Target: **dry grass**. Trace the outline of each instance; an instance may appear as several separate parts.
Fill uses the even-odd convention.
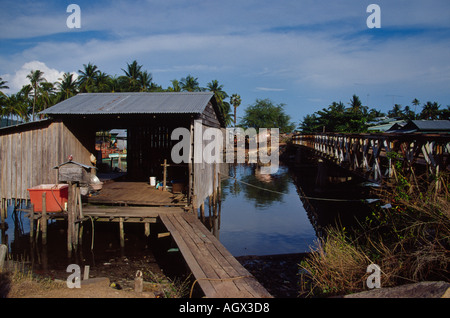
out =
[[[366,269],[369,264],[374,263],[381,267],[381,283],[383,287],[394,286],[408,282],[417,282],[427,280],[439,280],[450,281],[450,203],[447,188],[448,182],[442,182],[440,192],[435,191],[434,183],[424,192],[408,184],[381,193],[384,202],[390,202],[392,207],[388,209],[379,209],[374,211],[371,217],[366,219],[360,230],[353,233],[351,237],[345,233],[345,229],[330,228],[327,232],[327,237],[320,242],[318,250],[314,252],[299,265],[304,271],[301,288],[308,290],[310,295],[329,295],[346,294],[364,290],[367,276]]]
[[[301,268],[307,273],[308,278],[303,279],[304,285],[300,287],[304,290],[309,290],[311,294],[319,294],[334,295],[344,293],[349,293],[361,290],[365,279],[366,268],[370,263],[366,255],[354,244],[348,241],[343,231],[331,228],[329,229],[327,238],[320,241],[319,248],[315,251],[311,253],[309,257],[300,264]]]
[[[64,288],[68,288],[65,283],[52,281],[51,279],[34,277],[31,271],[24,269],[23,263],[14,262],[10,262],[14,265],[6,272],[1,273],[0,278],[0,297],[17,298],[25,297],[28,295],[38,295],[52,290],[56,290]]]

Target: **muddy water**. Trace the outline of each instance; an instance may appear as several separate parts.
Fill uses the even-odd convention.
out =
[[[222,182],[222,200],[219,214],[215,219],[214,228],[218,238],[234,256],[292,254],[309,252],[314,249],[324,227],[337,222],[343,225],[355,225],[355,218],[363,218],[368,208],[361,200],[370,197],[367,188],[361,186],[364,181],[349,177],[320,187],[316,186],[317,166],[312,163],[296,167],[280,166],[276,173],[269,175],[262,175],[257,165],[236,165],[230,167],[228,175]],[[301,196],[309,196],[308,200],[302,200]],[[208,225],[208,220],[204,223]]]
[[[89,266],[90,277],[107,277],[120,288],[127,289],[133,289],[136,272],[140,269],[144,274],[144,280],[149,281],[166,282],[167,277],[183,279],[189,274],[179,254],[174,250],[170,237],[158,238],[156,233],[166,231],[158,224],[151,224],[151,234],[148,238],[144,234],[144,225],[127,223],[124,226],[126,235],[125,248],[120,247],[118,223],[111,223],[95,222],[93,227],[90,221],[84,222],[83,245],[69,258],[67,254],[66,239],[67,241],[66,223],[61,221],[54,221],[48,225],[47,245],[43,246],[40,241],[29,243],[29,221],[21,212],[15,211],[11,207],[7,217],[8,229],[2,237],[8,243],[10,250],[10,257],[26,268],[31,268],[35,274],[40,274],[65,281],[71,273],[65,272],[69,264],[79,264],[83,277],[85,265]]]
[[[317,170],[315,165],[306,165],[293,167],[281,166],[277,172],[271,175],[261,175],[256,165],[231,165],[228,176],[222,180],[221,206],[218,215],[209,218],[207,209],[205,224],[213,229],[214,233],[229,251],[235,256],[262,255],[299,254],[310,251],[315,245],[322,228],[338,220],[342,223],[352,223],[355,215],[363,216],[366,207],[357,200],[369,197],[366,189],[360,186],[361,180],[352,180],[322,187],[316,187]],[[41,273],[60,279],[66,279],[69,274],[65,272],[68,264],[78,264],[82,269],[89,264],[91,277],[108,277],[124,287],[133,280],[137,269],[151,274],[157,279],[166,277],[186,277],[188,273],[181,256],[173,244],[170,237],[158,238],[157,233],[165,231],[160,224],[152,224],[150,237],[144,236],[144,226],[140,224],[125,224],[126,241],[124,250],[120,248],[118,223],[106,223],[96,222],[93,229],[90,221],[84,223],[83,245],[71,258],[67,258],[65,222],[57,221],[48,225],[48,246],[29,242],[29,220],[10,206],[7,221],[9,227],[7,231],[2,231],[2,242],[9,245],[12,257],[33,267],[35,273]],[[301,199],[300,195],[319,198],[351,199],[337,202],[311,199],[307,201]]]

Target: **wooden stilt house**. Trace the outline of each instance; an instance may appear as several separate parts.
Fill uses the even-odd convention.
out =
[[[194,121],[201,120],[204,127],[225,128],[225,123],[212,92],[164,92],[162,93],[93,93],[79,94],[49,108],[43,112],[50,119],[7,128],[0,129],[0,166],[2,177],[0,188],[0,198],[5,199],[28,199],[27,189],[42,183],[56,183],[56,171],[52,168],[66,161],[70,154],[75,162],[91,165],[90,155],[95,153],[95,140],[96,132],[114,129],[127,129],[127,179],[135,181],[148,181],[151,176],[162,179],[164,159],[169,166],[167,179],[185,179],[190,200],[196,208],[212,193],[214,180],[219,179],[213,176],[221,170],[211,164],[193,162],[194,146],[192,141],[189,151],[189,162],[177,165],[171,161],[171,149],[179,140],[171,140],[172,131],[180,126],[189,130],[193,141]]]

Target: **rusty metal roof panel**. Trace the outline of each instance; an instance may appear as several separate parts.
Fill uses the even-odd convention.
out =
[[[199,114],[203,112],[208,103],[214,95],[212,92],[159,92],[157,93],[82,93],[61,102],[41,112],[42,114],[55,115],[77,115],[100,114],[153,114],[176,113],[182,114],[193,113]]]

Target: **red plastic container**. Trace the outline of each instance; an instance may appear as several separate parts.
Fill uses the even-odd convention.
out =
[[[46,192],[46,212],[59,212],[63,211],[65,207],[68,200],[68,184],[42,184],[37,186],[27,189],[29,191],[31,203],[34,204],[34,212],[42,212],[42,193]]]

